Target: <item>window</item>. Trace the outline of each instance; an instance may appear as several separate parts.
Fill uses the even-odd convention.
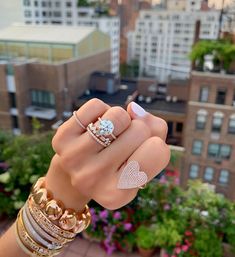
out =
[[[195,155],[201,155],[203,144],[201,140],[194,140],[193,144],[192,153]]]
[[[66,7],[71,7],[72,5],[72,3],[70,2],[66,2]]]
[[[34,1],[34,6],[37,7],[38,5],[38,1]]]
[[[30,6],[30,0],[24,0],[24,6]]]
[[[208,87],[202,87],[200,91],[199,101],[202,102],[207,102],[208,100],[209,95],[209,91]]]
[[[11,116],[12,123],[12,127],[15,128],[19,128],[18,119],[18,117],[16,116]]]
[[[54,108],[55,106],[55,98],[53,93],[47,91],[39,90],[31,90],[31,97],[32,105],[40,107]]]
[[[219,182],[220,184],[224,184],[224,185],[228,184],[229,180],[229,174],[228,170],[223,169],[220,171]]]
[[[177,122],[176,125],[176,132],[182,132],[183,130],[183,123],[179,122],[181,123]]]
[[[37,11],[35,11],[35,17],[38,17],[39,16],[39,12]]]
[[[57,11],[54,11],[53,15],[55,16],[53,17],[61,17],[61,12]]]
[[[47,16],[47,12],[45,11],[43,11],[42,14],[43,17],[46,17]]]
[[[203,130],[205,128],[206,124],[207,116],[208,112],[205,110],[202,109],[197,112],[196,123],[196,129],[201,130]]]
[[[214,169],[211,167],[206,167],[205,170],[204,175],[204,179],[207,181],[212,181],[213,179],[214,173]]]
[[[228,133],[231,134],[235,134],[235,114],[234,114],[230,116],[228,127]]]
[[[226,89],[218,89],[217,91],[216,100],[216,104],[225,104],[226,94]]]
[[[191,164],[189,172],[189,177],[192,179],[198,178],[199,174],[199,166],[195,164]]]
[[[60,2],[55,2],[55,6],[58,7],[62,6],[61,5]]]
[[[41,4],[42,6],[43,7],[47,7],[47,3],[44,1],[43,0]]]
[[[212,143],[208,145],[208,156],[214,158],[229,159],[231,154],[231,146],[229,145],[224,145]]]
[[[215,112],[213,116],[212,125],[212,132],[220,132],[221,130],[221,126],[222,128],[224,114],[221,112]]]
[[[27,10],[25,10],[24,15],[25,13],[25,17],[31,17],[31,11]]]
[[[67,17],[71,17],[72,16],[71,12],[68,12],[66,13]]]
[[[10,101],[10,105],[12,108],[16,108],[16,102],[15,93],[9,93]]]

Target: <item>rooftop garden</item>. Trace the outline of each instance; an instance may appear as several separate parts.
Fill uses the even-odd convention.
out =
[[[209,257],[219,257],[224,256],[224,245],[230,252],[235,251],[235,204],[222,196],[215,193],[210,186],[199,181],[190,181],[187,190],[182,189],[179,185],[179,172],[176,168],[178,153],[172,150],[171,166],[161,177],[154,180],[143,190],[141,190],[135,200],[125,207],[115,211],[110,211],[101,207],[94,202],[90,203],[92,218],[92,224],[82,236],[99,242],[109,255],[116,251],[130,252],[138,250],[142,256],[150,256],[155,251],[160,251],[163,257],[188,257],[192,256]],[[25,201],[32,183],[46,172],[53,154],[51,143],[52,133],[39,134],[37,130],[30,136],[23,135],[16,137],[4,132],[0,132],[0,215],[14,217]]]
[[[194,46],[190,55],[190,59],[195,63],[195,66],[196,70],[203,71],[219,72],[230,73],[235,73],[235,66],[231,67],[234,65],[235,61],[235,45],[231,40],[227,39],[225,40],[204,40],[197,42]]]

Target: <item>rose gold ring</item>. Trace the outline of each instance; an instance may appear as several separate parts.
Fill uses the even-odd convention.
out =
[[[76,111],[74,111],[73,114],[74,117],[79,126],[85,130],[86,130],[86,128],[82,123],[78,117]]]

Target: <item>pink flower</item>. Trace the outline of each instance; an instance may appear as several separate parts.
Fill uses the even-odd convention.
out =
[[[163,208],[165,210],[170,210],[171,208],[169,204],[165,204]]]
[[[169,257],[169,256],[166,252],[165,254],[164,252],[163,257]]]
[[[124,224],[124,228],[126,231],[130,231],[132,227],[132,224],[130,223],[126,223]]]
[[[106,210],[104,210],[99,213],[99,217],[102,219],[106,219],[108,216],[108,211]]]
[[[174,250],[174,251],[176,254],[180,254],[181,252],[181,248],[180,247],[176,247]]]
[[[186,232],[185,230],[185,235],[188,236],[192,236],[192,232],[188,230]]]
[[[185,252],[187,252],[189,248],[189,246],[187,245],[182,245],[182,250]]]
[[[161,176],[160,180],[158,181],[162,184],[165,184],[167,181],[165,176]]]
[[[177,185],[179,185],[180,180],[179,179],[177,176],[174,180],[174,183]]]
[[[119,211],[115,211],[117,212],[114,212],[113,217],[114,219],[119,220],[121,217],[121,213]]]

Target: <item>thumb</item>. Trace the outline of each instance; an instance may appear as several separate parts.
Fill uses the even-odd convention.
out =
[[[127,111],[132,119],[139,119],[141,120],[150,128],[152,136],[157,136],[164,140],[165,142],[167,135],[168,127],[166,121],[149,113],[150,112],[145,111],[145,109],[141,107],[141,106],[134,102],[131,102],[127,107]]]

